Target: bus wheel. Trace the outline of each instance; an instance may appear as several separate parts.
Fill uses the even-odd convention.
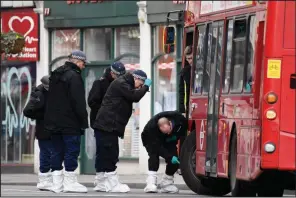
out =
[[[184,142],[181,151],[180,158],[181,164],[180,162],[180,167],[182,174],[182,176],[187,186],[194,192],[201,195],[223,196],[229,193],[229,186],[227,182],[220,180],[213,180],[210,178],[205,178],[197,176],[195,172],[196,168],[196,132],[192,131],[186,138]]]
[[[277,172],[266,172],[263,176],[263,177],[259,184],[257,191],[258,196],[261,197],[282,197],[284,193],[284,188],[282,184],[283,183],[279,183],[276,181],[282,181],[284,177],[280,177]]]
[[[206,195],[210,194],[210,193],[209,189],[204,186],[201,182],[202,178],[198,177],[195,172],[196,168],[196,132],[192,131],[186,138],[182,146],[180,156],[180,167],[182,174],[182,176],[187,186],[194,192],[201,195]]]
[[[230,177],[231,195],[234,197],[256,197],[256,191],[251,189],[248,183],[244,181],[239,180],[236,178],[237,166],[237,140],[236,131],[234,131],[234,134],[231,141],[230,148],[230,156],[229,171]]]

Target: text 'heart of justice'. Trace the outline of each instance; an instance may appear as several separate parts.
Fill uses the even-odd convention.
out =
[[[18,16],[12,16],[9,21],[8,23],[10,30],[20,33],[24,34],[24,37],[28,36],[33,29],[35,24],[34,25],[34,20],[29,16],[25,16],[21,18]]]

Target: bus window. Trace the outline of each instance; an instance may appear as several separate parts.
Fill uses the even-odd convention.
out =
[[[244,75],[244,66],[246,53],[245,46],[246,42],[247,24],[246,19],[241,20],[235,21],[234,25],[234,29],[233,50],[233,62],[232,67],[233,65],[232,71],[233,71],[232,75],[231,92],[234,93],[241,93],[243,87],[244,81],[243,83]]]
[[[200,94],[201,92],[202,87],[203,77],[205,58],[205,51],[203,51],[207,48],[205,48],[206,42],[206,35],[205,37],[206,30],[205,25],[202,25],[197,27],[197,31],[199,35],[198,37],[198,41],[197,45],[195,58],[196,60],[195,71],[193,81],[193,91],[192,89],[193,94]]]
[[[227,93],[229,92],[230,82],[231,64],[232,47],[233,29],[233,20],[229,20],[227,23],[227,37],[226,48],[225,67],[223,76],[223,80],[224,82],[222,91],[223,93]]]
[[[251,92],[252,88],[253,80],[254,59],[255,40],[256,27],[255,18],[254,16],[251,16],[249,24],[250,24],[250,26],[249,31],[250,29],[248,41],[247,60],[247,73],[246,80],[244,88],[244,92]]]
[[[215,51],[212,52],[212,48],[210,46],[212,46],[212,24],[210,24],[208,25],[207,38],[207,46],[209,46],[207,49],[207,56],[205,57],[206,59],[206,65],[203,77],[203,94],[207,94],[209,90],[209,80],[211,61],[211,52],[213,53],[215,53]]]

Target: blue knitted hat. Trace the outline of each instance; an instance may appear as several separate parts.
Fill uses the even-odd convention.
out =
[[[132,75],[136,78],[140,79],[144,81],[147,79],[147,76],[145,72],[141,70],[135,70]]]
[[[122,75],[126,73],[126,70],[124,65],[122,64],[124,63],[122,63],[118,61],[119,62],[114,62],[111,66],[111,71],[117,75]]]
[[[79,50],[74,50],[74,52],[73,50],[69,56],[69,58],[77,59],[88,63],[87,59],[86,61],[86,57],[85,53]]]

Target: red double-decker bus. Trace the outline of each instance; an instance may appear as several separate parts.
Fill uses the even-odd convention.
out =
[[[295,189],[295,174],[296,166],[295,149],[296,96],[295,83],[296,78],[295,59],[295,1],[187,1],[185,20],[183,49],[189,45],[193,45],[193,54],[194,60],[191,72],[191,85],[189,111],[189,133],[183,144],[180,155],[182,176],[190,189],[199,194],[224,195],[231,192],[232,196],[283,196],[284,189]],[[185,57],[183,61],[185,65]]]

